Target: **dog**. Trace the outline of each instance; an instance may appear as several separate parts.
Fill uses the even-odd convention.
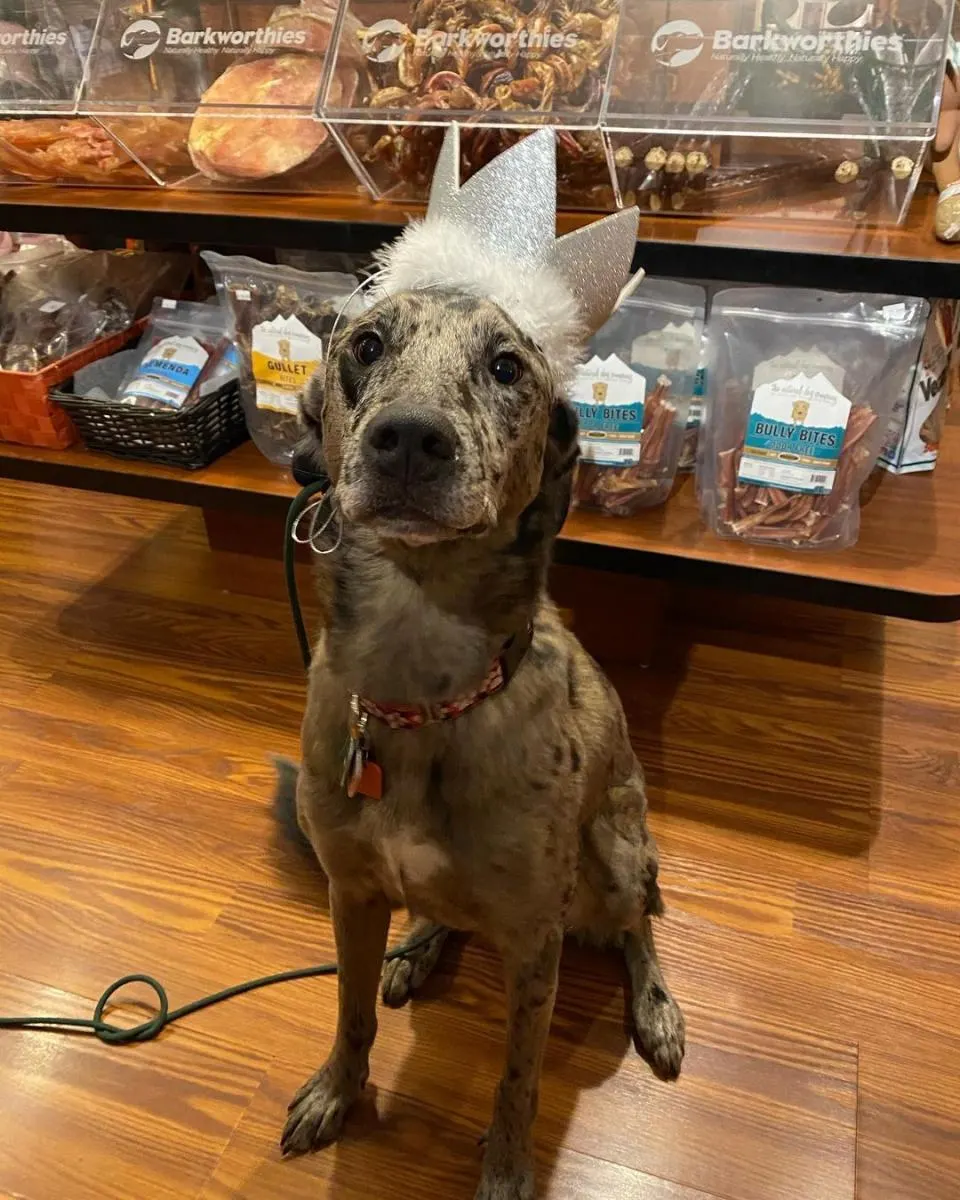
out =
[[[401,1005],[433,969],[449,929],[480,932],[503,956],[508,999],[507,1058],[496,1096],[476,1200],[529,1200],[533,1195],[532,1137],[540,1067],[554,1003],[562,941],[567,931],[622,948],[632,988],[631,1008],[636,1044],[661,1079],[676,1079],[684,1053],[684,1020],[658,965],[651,920],[662,913],[657,848],[647,828],[644,779],[616,692],[561,620],[545,589],[552,544],[568,510],[577,452],[577,420],[552,363],[497,304],[454,289],[434,288],[386,296],[333,337],[326,362],[307,388],[301,411],[310,446],[329,472],[336,518],[318,570],[323,626],[311,667],[296,793],[297,818],[327,874],[340,968],[337,1034],[329,1058],[293,1098],[281,1142],[284,1153],[305,1152],[333,1141],[368,1077],[368,1056],[377,1030],[376,1001],[392,908],[407,907],[419,946],[382,970],[383,1000]],[[380,799],[345,787],[345,747],[358,720],[351,696],[371,702],[363,737],[383,784]],[[392,717],[412,704],[423,718],[415,728],[393,726]],[[491,663],[512,663],[490,686]]]

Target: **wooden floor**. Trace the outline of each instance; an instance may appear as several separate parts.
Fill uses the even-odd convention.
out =
[[[688,1059],[679,1085],[658,1084],[628,1046],[617,962],[569,947],[544,1075],[538,1131],[542,1195],[557,1200],[952,1200],[960,1183],[960,627],[921,626],[715,593],[674,595],[652,669],[614,669],[649,779],[669,913],[660,930],[661,957],[688,1020]],[[107,981],[135,969],[158,975],[176,1004],[250,976],[331,959],[333,948],[321,877],[272,815],[270,754],[294,753],[304,688],[275,564],[208,552],[196,511],[6,483],[0,486],[0,1013],[53,1012],[86,1016]],[[281,986],[200,1014],[150,1045],[112,1049],[82,1038],[0,1031],[0,1195],[35,1200],[312,1200],[471,1199],[500,1055],[502,1010],[497,962],[481,944],[456,946],[419,1005],[382,1015],[369,1092],[340,1147],[309,1159],[282,1162],[276,1145],[289,1095],[324,1055],[331,1036],[336,984],[324,979]]]

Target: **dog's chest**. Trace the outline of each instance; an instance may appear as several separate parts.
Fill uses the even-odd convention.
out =
[[[472,929],[480,923],[482,915],[471,885],[470,873],[459,859],[452,846],[416,830],[402,829],[378,838],[373,847],[373,859],[381,888],[394,903],[405,906],[412,912],[460,929]]]

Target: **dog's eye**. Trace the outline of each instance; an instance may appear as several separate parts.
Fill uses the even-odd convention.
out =
[[[490,366],[491,374],[498,383],[505,386],[509,386],[518,382],[522,374],[522,366],[518,358],[511,354],[499,354],[492,362]]]
[[[382,340],[376,333],[368,332],[358,336],[353,345],[353,353],[357,360],[364,366],[371,366],[384,354],[384,346]]]

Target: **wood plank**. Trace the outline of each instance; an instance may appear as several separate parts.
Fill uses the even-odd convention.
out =
[[[920,269],[925,295],[957,295],[957,261],[950,245],[939,242],[933,234],[934,190],[925,187],[915,198],[904,225],[898,228],[851,225],[835,220],[789,220],[781,217],[641,215],[636,262],[655,274],[764,283],[775,277],[781,285],[836,287],[838,260],[842,258],[845,285],[854,290],[915,292]],[[423,207],[412,203],[373,202],[357,192],[326,196],[297,193],[220,192],[177,188],[147,189],[36,184],[0,185],[0,204],[8,227],[119,238],[362,251],[376,249]],[[566,232],[597,219],[597,213],[563,212],[558,215],[558,231]]]

